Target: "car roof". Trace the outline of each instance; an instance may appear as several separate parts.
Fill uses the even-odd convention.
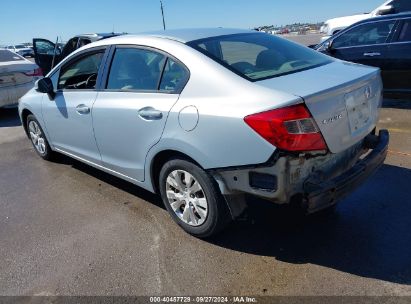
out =
[[[127,34],[125,33],[118,33],[112,32],[110,33],[92,33],[80,34],[73,37],[74,38],[88,38],[94,41],[107,38],[115,37],[117,36]]]
[[[186,44],[192,41],[210,38],[220,36],[224,36],[238,34],[257,34],[264,35],[260,32],[251,30],[218,28],[197,28],[195,29],[181,29],[151,32],[147,32],[143,33],[130,35],[131,34],[117,36],[106,39],[97,39],[75,51],[72,53],[73,55],[81,51],[98,46],[102,46],[118,44],[125,44],[158,43],[160,39],[164,42],[171,43],[169,47],[172,47],[172,43],[181,43]]]
[[[410,18],[411,16],[411,12],[402,12],[404,13],[392,14],[374,17],[360,21],[352,25],[357,25],[359,24],[372,22],[376,22],[384,20],[401,19],[406,18]]]
[[[258,33],[250,30],[239,29],[221,28],[192,28],[190,29],[176,29],[160,31],[149,32],[145,32],[137,35],[149,36],[168,39],[178,41],[184,43],[192,41],[214,37],[219,36],[236,34],[247,33]]]

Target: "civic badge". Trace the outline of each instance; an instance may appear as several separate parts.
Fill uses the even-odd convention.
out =
[[[327,125],[328,124],[333,123],[343,118],[343,114],[341,114],[343,113],[339,114],[329,118],[323,120],[322,123],[323,124]]]

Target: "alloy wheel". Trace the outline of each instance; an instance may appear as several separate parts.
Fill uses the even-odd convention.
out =
[[[180,220],[189,225],[194,226],[199,226],[203,224],[207,217],[208,211],[208,202],[202,187],[196,178],[188,172],[183,170],[173,170],[168,176],[166,182],[166,194],[171,207]]]
[[[46,152],[46,142],[43,134],[37,122],[35,121],[30,121],[29,126],[29,132],[31,140],[34,146],[38,152],[43,156]]]

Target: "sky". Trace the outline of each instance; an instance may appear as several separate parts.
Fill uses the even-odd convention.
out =
[[[159,0],[47,0],[35,1],[21,0],[19,1],[1,1],[0,36],[0,45],[13,44],[24,42],[29,42],[34,38],[44,38],[54,41],[59,37],[66,41],[76,34],[113,31],[120,32],[135,33],[162,29],[162,23]],[[320,22],[334,17],[369,12],[384,2],[384,0],[248,0],[163,0],[167,28],[187,28],[212,27],[249,28],[264,25],[283,25],[298,22]]]

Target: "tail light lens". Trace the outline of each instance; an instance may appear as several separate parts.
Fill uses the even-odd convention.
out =
[[[281,149],[289,151],[304,151],[327,150],[327,146],[324,139],[310,113],[304,104],[296,105],[251,115],[244,118],[245,122],[262,137],[275,146]]]
[[[39,77],[43,76],[42,69],[40,68],[36,68],[38,69],[35,69],[32,71],[25,73],[24,73],[26,76]]]

